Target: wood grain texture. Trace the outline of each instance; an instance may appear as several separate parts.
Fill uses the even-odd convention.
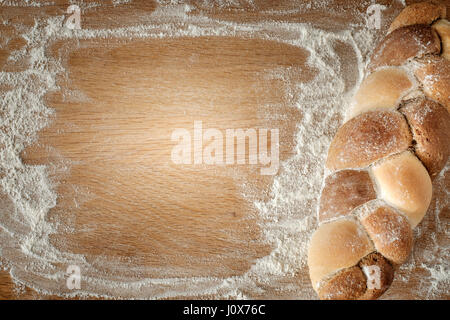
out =
[[[185,128],[192,132],[194,121],[203,121],[203,128],[213,127],[223,131],[228,128],[267,127],[257,114],[258,105],[278,100],[280,91],[275,89],[263,91],[264,87],[272,84],[258,84],[258,74],[269,66],[302,64],[306,57],[304,51],[262,41],[216,38],[195,39],[196,47],[189,47],[194,39],[162,40],[135,42],[107,50],[94,47],[99,43],[82,44],[88,48],[74,51],[68,58],[70,77],[70,87],[87,95],[83,102],[64,101],[62,95],[49,96],[48,102],[56,111],[55,123],[42,133],[42,147],[50,146],[58,151],[59,156],[77,162],[71,169],[71,174],[64,186],[73,186],[90,191],[92,198],[78,208],[74,208],[76,224],[85,230],[66,237],[66,250],[77,251],[76,245],[88,249],[90,254],[126,255],[142,256],[142,263],[148,265],[163,265],[168,276],[187,275],[185,265],[190,264],[189,275],[204,275],[206,266],[212,276],[230,276],[248,269],[250,261],[267,253],[261,245],[249,245],[260,237],[246,202],[241,199],[233,178],[228,174],[232,170],[242,177],[253,174],[241,168],[172,164],[171,151],[177,142],[171,142],[171,133],[177,128]],[[28,163],[39,163],[47,157],[44,150],[28,150],[24,156]],[[293,140],[294,126],[280,123],[284,128],[284,140]],[[272,178],[261,178],[266,189]],[[290,119],[296,118],[295,109],[289,109]],[[290,147],[280,152],[286,157],[290,152]],[[116,242],[109,241],[111,234],[115,235]],[[237,68],[242,62],[246,65],[245,69]],[[262,55],[266,63],[258,62]],[[279,52],[290,52],[285,57]]]
[[[46,54],[63,60],[68,73],[58,79],[62,90],[47,94],[46,101],[56,111],[52,124],[41,132],[39,141],[21,155],[27,164],[70,163],[70,172],[54,176],[60,181],[58,205],[50,212],[49,217],[72,227],[71,232],[59,233],[52,238],[53,244],[62,250],[86,255],[92,262],[98,254],[126,264],[126,259],[132,256],[134,265],[155,267],[153,271],[142,276],[231,276],[244,274],[255,260],[268,254],[271,248],[264,244],[255,209],[242,196],[238,185],[250,180],[264,200],[274,177],[260,176],[258,166],[238,166],[174,165],[170,160],[170,153],[175,143],[171,141],[171,132],[178,127],[192,130],[194,121],[202,120],[204,129],[261,128],[280,128],[280,161],[289,158],[295,145],[296,122],[302,117],[302,109],[284,107],[278,111],[286,116],[275,120],[265,118],[264,105],[285,105],[285,82],[260,77],[267,70],[283,67],[301,68],[304,72],[295,76],[305,82],[313,78],[316,72],[305,66],[308,54],[305,50],[271,41],[231,38],[204,37],[154,40],[69,40],[55,43]],[[292,6],[289,1],[259,1],[252,7],[243,1],[238,8],[223,8],[196,4],[193,12],[232,21],[259,21],[273,19],[319,23],[325,28],[343,26],[355,20],[354,10],[361,12],[366,8],[345,0],[333,2],[333,6],[346,14],[331,17],[326,9],[312,9],[310,13],[302,16],[286,13],[280,16],[258,13],[262,8],[288,11]],[[83,28],[91,29],[138,25],[146,22],[146,16],[157,7],[152,1],[137,1],[116,7],[108,1],[103,7],[86,10],[83,16]],[[69,1],[56,1],[56,5],[49,5],[38,8],[2,8],[1,17],[20,24],[32,24],[33,17],[63,15]],[[17,36],[0,48],[0,71],[19,71],[25,69],[27,61],[7,62],[10,51],[24,45],[19,29],[0,25],[0,33]],[[17,290],[5,270],[0,275],[0,299],[20,299],[58,298],[39,294],[30,289]],[[404,298],[415,297],[402,282],[394,297]],[[391,13],[399,10],[398,5],[385,0]],[[284,298],[274,291],[260,298]],[[331,27],[326,20],[334,19]]]

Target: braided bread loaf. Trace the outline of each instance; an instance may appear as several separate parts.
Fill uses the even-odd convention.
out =
[[[446,6],[434,1],[428,1],[406,7],[393,22],[388,34],[375,50],[367,69],[367,74],[354,98],[345,123],[338,131],[331,144],[326,165],[328,174],[325,178],[318,213],[319,227],[311,238],[308,254],[308,266],[313,287],[321,299],[376,299],[386,291],[392,282],[395,268],[407,259],[413,247],[413,228],[419,224],[426,213],[432,197],[432,180],[445,166],[450,154],[450,23],[446,19]]]

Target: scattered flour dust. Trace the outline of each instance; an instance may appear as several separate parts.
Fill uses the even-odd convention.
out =
[[[27,43],[25,48],[11,53],[7,61],[16,61],[27,57],[30,66],[23,72],[0,72],[0,87],[7,87],[0,100],[0,186],[3,191],[0,196],[0,265],[9,271],[18,289],[28,286],[39,292],[67,296],[75,295],[120,298],[162,298],[209,295],[221,298],[234,298],[241,299],[263,297],[265,290],[270,289],[285,298],[316,298],[306,278],[287,282],[306,268],[306,247],[311,234],[316,227],[316,210],[324,173],[323,164],[331,138],[339,126],[350,98],[362,78],[368,54],[376,43],[377,31],[354,25],[348,30],[330,32],[300,22],[272,22],[238,23],[213,19],[202,15],[189,15],[193,5],[175,1],[158,1],[159,6],[145,25],[112,29],[80,30],[71,31],[63,27],[64,17],[36,18],[33,27],[22,27],[23,37]],[[288,69],[267,72],[266,77],[283,80],[286,85],[285,94],[291,105],[305,111],[297,126],[294,156],[283,162],[270,190],[270,200],[265,202],[257,201],[250,181],[241,187],[243,196],[255,206],[261,218],[261,226],[266,242],[274,248],[269,255],[260,259],[243,275],[224,279],[210,277],[146,279],[115,278],[101,272],[82,255],[59,251],[49,242],[49,236],[58,230],[57,222],[48,222],[46,215],[57,203],[56,186],[49,177],[53,170],[70,170],[63,165],[59,167],[23,165],[19,155],[24,148],[34,142],[38,131],[47,125],[53,111],[44,104],[43,97],[48,91],[57,90],[56,75],[65,72],[61,62],[45,55],[46,48],[53,41],[61,39],[120,38],[173,38],[185,36],[193,37],[210,36],[230,36],[278,41],[305,49],[310,53],[307,64],[319,72],[313,80],[306,83],[291,80]],[[443,245],[434,233],[431,246],[415,250],[415,256],[428,256],[429,265],[421,264],[423,282],[418,285],[424,297],[434,297],[449,289],[448,243]],[[448,228],[440,224],[441,210],[449,205],[449,186],[445,181],[448,171],[448,165],[434,184],[443,191],[434,201],[424,225],[416,231],[418,237],[424,237],[428,228],[434,227],[436,232],[448,237]],[[60,265],[78,265],[83,271],[83,290],[75,293],[65,286],[66,273]],[[345,79],[346,66],[335,48],[340,43],[351,48],[355,64],[354,80]],[[410,270],[417,268],[413,256],[410,262],[401,268],[396,281],[410,281]],[[28,1],[0,1],[0,6],[38,6],[40,2]],[[240,1],[215,1],[222,8],[239,5]],[[114,0],[113,5],[127,4],[132,0]],[[99,257],[95,264],[109,263]],[[245,1],[246,5],[255,6],[254,1]],[[395,299],[395,291],[386,295]],[[322,7],[327,8],[327,1],[321,1]]]

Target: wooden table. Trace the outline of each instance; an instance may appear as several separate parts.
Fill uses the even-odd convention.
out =
[[[269,254],[271,248],[263,242],[256,209],[241,195],[240,184],[251,181],[261,200],[267,199],[273,176],[260,176],[254,167],[234,165],[230,166],[176,165],[169,161],[174,144],[170,135],[175,128],[192,129],[194,121],[202,119],[204,129],[253,128],[283,127],[280,138],[280,161],[288,159],[294,152],[297,119],[303,115],[301,109],[285,107],[280,110],[287,116],[273,120],[262,116],[261,105],[283,104],[284,83],[259,77],[266,69],[280,67],[302,67],[304,81],[315,75],[305,64],[308,55],[305,50],[277,42],[237,37],[207,37],[163,39],[122,39],[60,40],[51,45],[47,54],[63,61],[68,73],[58,79],[61,90],[46,95],[46,103],[56,111],[52,124],[41,132],[39,142],[22,152],[23,161],[28,164],[41,164],[70,162],[70,173],[59,174],[58,203],[48,216],[71,226],[74,231],[55,235],[51,239],[66,251],[92,256],[107,255],[113,258],[139,257],[139,265],[167,266],[167,276],[204,276],[229,277],[246,272],[255,260]],[[235,5],[199,5],[194,2],[191,14],[201,13],[214,19],[251,22],[269,20],[309,22],[324,28],[342,27],[360,22],[354,12],[365,12],[368,3],[354,4],[351,0],[331,1],[330,6],[342,14],[331,13],[326,7],[319,7],[302,14],[292,11],[296,3],[284,1],[257,1],[252,5],[246,1],[237,1]],[[159,6],[153,1],[134,1],[115,6],[111,1],[102,1],[102,6],[83,9],[82,16],[82,29],[102,29],[145,24],[147,16]],[[0,17],[19,25],[32,25],[34,17],[63,16],[69,1],[58,0],[55,4],[38,7],[1,7]],[[7,62],[7,55],[25,44],[18,28],[0,25],[0,33],[12,39],[0,49],[0,70],[16,72],[25,69],[28,61]],[[58,298],[37,293],[29,288],[17,289],[6,270],[0,273],[0,299]],[[419,298],[409,289],[418,284],[400,282],[389,298]],[[379,1],[389,7],[380,34],[385,32],[387,23],[402,7],[395,1]],[[294,294],[285,295],[270,291],[256,298],[297,298]],[[309,287],[305,268],[298,277],[301,286]],[[270,15],[270,9],[286,13]]]

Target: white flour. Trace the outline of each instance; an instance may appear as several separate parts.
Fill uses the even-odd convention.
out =
[[[307,278],[294,279],[300,271],[305,269],[307,243],[316,225],[315,215],[324,172],[323,165],[330,141],[340,124],[355,88],[362,79],[367,57],[375,45],[379,32],[356,25],[347,30],[333,32],[296,22],[275,22],[241,23],[221,21],[202,15],[189,16],[195,5],[178,1],[158,1],[160,5],[150,17],[148,24],[114,29],[80,30],[71,31],[63,27],[63,17],[37,18],[33,27],[21,27],[27,47],[11,54],[8,61],[18,61],[24,57],[29,59],[29,66],[23,73],[0,72],[0,85],[13,88],[4,93],[0,102],[0,186],[4,193],[0,198],[0,260],[10,272],[19,289],[25,284],[39,292],[66,296],[79,295],[124,298],[162,298],[204,295],[213,295],[219,298],[248,298],[263,297],[266,291],[278,292],[281,297],[306,299],[315,297]],[[285,104],[301,109],[302,116],[297,126],[294,156],[283,162],[270,191],[270,200],[266,202],[255,201],[257,191],[249,181],[241,186],[243,196],[257,208],[265,241],[274,248],[269,255],[256,261],[244,275],[228,278],[178,278],[144,279],[119,277],[101,272],[97,266],[103,266],[120,274],[121,269],[130,269],[129,264],[122,266],[101,256],[89,263],[84,256],[60,251],[49,242],[49,235],[71,227],[48,221],[47,214],[56,204],[55,182],[51,182],[50,173],[70,171],[70,165],[63,162],[48,167],[24,165],[18,155],[24,148],[35,141],[37,132],[47,125],[53,113],[43,102],[43,96],[47,91],[57,90],[56,76],[64,71],[61,62],[45,55],[45,50],[51,42],[59,39],[124,38],[174,38],[186,36],[192,37],[211,36],[230,36],[278,41],[305,49],[309,52],[308,65],[319,72],[311,82],[303,83],[292,78],[290,70],[284,69],[268,71],[265,76],[269,79],[281,79],[285,84]],[[425,297],[434,297],[449,289],[448,244],[442,244],[441,238],[448,238],[448,228],[440,224],[441,210],[449,205],[449,184],[444,182],[448,166],[435,181],[435,188],[443,191],[441,196],[435,198],[428,217],[417,231],[417,237],[422,239],[431,227],[439,234],[431,235],[432,245],[415,249],[415,256],[430,255],[429,264],[420,266],[424,271],[423,281],[416,286]],[[65,287],[66,272],[60,265],[79,265],[83,271],[83,291],[74,293]],[[211,7],[227,8],[242,5],[252,8],[258,8],[254,1],[206,1],[199,7]],[[414,255],[410,262],[402,267],[396,281],[410,281],[410,270],[416,268]],[[0,5],[7,6],[25,5],[38,6],[38,1],[0,1]],[[353,51],[344,60],[335,48],[341,43]],[[315,2],[314,9],[328,7],[327,1]],[[312,10],[311,5],[298,5],[297,12]],[[280,116],[279,111],[274,108],[266,118]],[[395,288],[386,294],[386,298],[396,298]],[[129,0],[113,1],[114,6],[133,2]]]

